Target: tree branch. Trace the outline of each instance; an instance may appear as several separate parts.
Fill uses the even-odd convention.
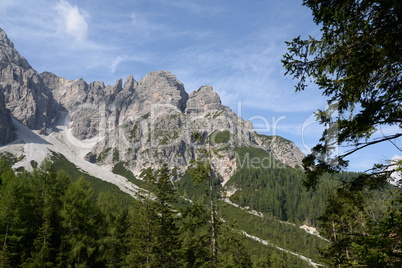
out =
[[[372,145],[383,142],[384,141],[389,141],[397,138],[402,136],[402,133],[399,133],[392,136],[387,136],[382,139],[376,140],[366,143],[362,146],[356,148],[342,155],[342,157],[345,157],[354,153],[362,149],[371,145]],[[361,145],[362,144],[357,144],[357,146]]]

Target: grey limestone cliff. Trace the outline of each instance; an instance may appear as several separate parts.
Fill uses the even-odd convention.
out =
[[[17,138],[16,133],[15,135],[14,131],[11,118],[11,114],[9,110],[6,107],[4,100],[4,96],[2,92],[0,90],[0,146],[4,145],[13,141]]]
[[[218,153],[212,156],[214,165],[222,178],[223,182],[227,181],[237,168],[235,148],[247,146],[258,146],[264,149],[280,161],[293,167],[300,166],[302,153],[293,143],[274,138],[263,138],[255,133],[251,122],[245,121],[234,113],[229,107],[223,105],[218,94],[208,85],[202,87],[188,95],[185,90],[183,85],[172,73],[165,71],[157,71],[148,74],[138,82],[130,75],[124,83],[120,78],[113,86],[105,86],[103,82],[93,82],[89,84],[82,79],[70,81],[50,73],[42,73],[41,77],[48,87],[52,90],[54,98],[69,112],[70,117],[69,126],[78,139],[88,139],[99,135],[101,139],[87,156],[87,160],[101,165],[110,166],[123,162],[126,167],[138,175],[142,169],[149,167],[157,168],[166,162],[172,167],[176,167],[179,172],[183,173],[187,168],[191,160],[199,157],[199,147],[204,145],[196,144],[192,135],[197,132],[205,138],[210,140],[213,147]],[[227,137],[223,142],[220,135]]]
[[[87,82],[83,79],[69,80],[48,72],[39,75],[15,49],[12,42],[8,39],[4,31],[0,30],[0,89],[4,96],[4,103],[0,93],[0,120],[0,133],[6,133],[0,143],[5,143],[13,139],[12,132],[9,123],[10,113],[22,123],[32,129],[46,130],[51,124],[56,115],[64,116],[64,123],[78,140],[95,139],[96,143],[86,157],[88,161],[110,168],[119,163],[136,174],[149,167],[158,168],[164,163],[168,163],[171,168],[175,167],[178,173],[184,173],[193,159],[200,157],[199,149],[208,146],[212,152],[212,162],[225,184],[238,168],[236,157],[236,148],[256,146],[265,150],[273,157],[285,164],[295,167],[300,166],[303,154],[293,143],[279,137],[270,137],[258,135],[253,129],[251,122],[247,122],[237,115],[228,107],[223,105],[217,92],[210,86],[206,85],[189,94],[185,90],[184,85],[171,73],[167,71],[150,72],[138,82],[132,76],[128,76],[124,82],[121,78],[113,85],[105,85],[102,81]],[[196,141],[195,136],[203,138]]]
[[[55,115],[55,104],[51,92],[43,82],[39,75],[29,64],[27,60],[18,53],[4,31],[0,28],[0,86],[3,92],[6,106],[15,118],[31,129],[45,130],[50,124]]]
[[[302,161],[305,155],[294,143],[290,141],[279,136],[272,136],[258,135],[256,139],[259,146],[267,151],[273,155],[276,159],[289,166],[296,168],[302,168]]]

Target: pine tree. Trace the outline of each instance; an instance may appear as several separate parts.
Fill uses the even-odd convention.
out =
[[[205,160],[195,160],[191,162],[193,167],[190,170],[193,179],[197,182],[201,182],[204,180],[208,180],[209,186],[209,203],[210,213],[211,235],[211,250],[213,258],[216,259],[218,253],[217,238],[217,223],[215,209],[215,189],[214,185],[215,173],[212,168],[209,160],[203,161]],[[204,154],[208,157],[210,157],[210,152],[204,150]],[[215,260],[212,261],[215,262]]]
[[[209,222],[210,216],[204,204],[200,203],[192,203],[190,207],[188,207],[181,212],[182,216],[182,222],[180,232],[183,241],[182,250],[183,261],[184,267],[208,267],[212,265],[213,256],[212,256],[210,248],[210,231],[205,227],[209,226]]]
[[[173,185],[170,179],[170,171],[165,163],[161,169],[155,172],[149,168],[142,173],[143,178],[147,183],[147,187],[148,191],[152,190],[152,193],[148,192],[144,192],[140,195],[142,199],[141,203],[137,202],[130,206],[128,217],[127,243],[130,249],[125,259],[125,265],[132,267],[179,267],[181,262],[179,255],[181,246],[176,220],[177,216],[171,205],[175,202]]]
[[[96,204],[101,213],[102,224],[98,227],[100,238],[101,238],[99,242],[100,246],[98,258],[100,262],[104,263],[106,267],[114,267],[122,262],[125,251],[124,239],[124,235],[126,228],[127,207],[120,207],[111,193],[107,192],[100,192],[96,201]]]
[[[245,237],[241,233],[230,228],[226,226],[226,228],[222,228],[222,233],[219,238],[220,238],[221,252],[218,257],[218,267],[222,267],[245,268],[252,267],[252,264],[250,256],[247,251],[243,244],[242,238]]]
[[[260,268],[272,268],[273,266],[273,262],[271,252],[267,250],[263,258],[258,262],[257,267]]]
[[[62,220],[61,225],[63,229],[62,246],[61,244],[62,250],[59,256],[59,265],[76,266],[94,266],[95,264],[97,249],[97,233],[100,214],[96,207],[92,189],[88,182],[81,177],[70,185],[61,200],[63,205],[60,215]]]
[[[134,201],[130,206],[128,210],[127,221],[127,230],[125,236],[124,243],[127,247],[127,251],[122,264],[123,267],[156,267],[154,255],[155,254],[154,245],[154,239],[153,235],[154,231],[154,225],[153,225],[156,216],[147,204],[144,204],[138,201]]]
[[[46,160],[42,163],[40,168],[34,171],[31,178],[31,188],[30,190],[33,197],[35,216],[32,220],[36,222],[37,236],[33,242],[33,246],[30,257],[25,262],[22,266],[29,267],[53,267],[54,265],[57,245],[60,240],[56,236],[54,232],[55,230],[59,229],[59,223],[58,212],[61,208],[59,198],[63,191],[58,191],[58,179],[63,177],[58,177],[53,168],[52,163],[48,160]]]
[[[180,245],[178,229],[176,225],[177,212],[173,210],[172,204],[177,202],[177,199],[174,197],[175,193],[171,179],[171,174],[166,162],[157,173],[155,189],[154,193],[156,197],[156,205],[155,209],[157,214],[159,217],[157,218],[159,222],[158,227],[160,228],[158,237],[160,248],[160,254],[159,254],[161,265],[160,267],[176,267],[179,263],[179,254]]]
[[[0,266],[5,267],[14,267],[19,265],[27,256],[31,247],[31,239],[33,227],[30,224],[33,218],[33,210],[31,206],[31,198],[28,194],[29,189],[24,179],[14,175],[10,165],[8,165],[3,162],[0,176],[1,176],[2,185],[0,187]]]

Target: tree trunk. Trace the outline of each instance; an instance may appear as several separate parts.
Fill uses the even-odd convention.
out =
[[[216,231],[216,225],[215,212],[214,197],[213,180],[213,176],[210,176],[209,182],[210,190],[209,188],[210,194],[210,199],[211,219],[211,238],[212,254],[214,258],[214,262],[217,254],[217,250]]]

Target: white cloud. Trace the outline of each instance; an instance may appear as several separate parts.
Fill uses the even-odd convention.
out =
[[[88,37],[88,26],[87,19],[89,16],[87,13],[79,9],[77,6],[73,6],[67,2],[63,0],[61,0],[56,6],[55,8],[61,18],[60,25],[62,31],[70,35],[77,41],[81,43],[86,41]]]
[[[110,66],[110,73],[114,74],[116,70],[118,65],[123,61],[125,60],[125,56],[117,56],[113,61],[111,65]]]
[[[145,33],[149,34],[152,32],[160,30],[163,25],[161,25],[155,24],[149,21],[144,14],[133,12],[130,15],[132,25],[133,23],[133,28],[132,30],[145,34]]]
[[[182,9],[188,12],[195,14],[202,14],[206,13],[211,14],[218,14],[223,12],[226,10],[216,5],[211,6],[211,4],[207,4],[207,5],[201,2],[192,0],[181,0],[171,1],[159,0],[160,4],[177,8]]]
[[[143,52],[141,56],[133,56],[123,55],[119,55],[113,59],[112,63],[110,64],[109,73],[114,74],[116,71],[118,67],[118,65],[122,63],[123,62],[137,62],[148,63],[153,61],[154,60],[154,55],[151,55],[153,54]]]
[[[178,65],[172,69],[178,74],[185,74],[186,78],[185,85],[190,84],[186,81],[194,81],[201,80],[205,83],[211,84],[221,96],[223,103],[232,107],[240,100],[247,108],[281,113],[294,112],[309,112],[326,103],[317,90],[308,90],[298,94],[294,92],[294,81],[289,77],[284,77],[284,71],[281,61],[282,56],[285,52],[285,47],[281,41],[273,41],[267,37],[267,32],[258,32],[243,36],[235,42],[230,42],[223,36],[218,36],[206,45],[193,46],[185,48],[175,55],[174,62]],[[276,28],[270,36],[274,40],[282,38],[284,29]],[[237,92],[234,97],[233,92]],[[192,65],[188,66],[190,61]],[[185,70],[181,70],[184,66]]]

